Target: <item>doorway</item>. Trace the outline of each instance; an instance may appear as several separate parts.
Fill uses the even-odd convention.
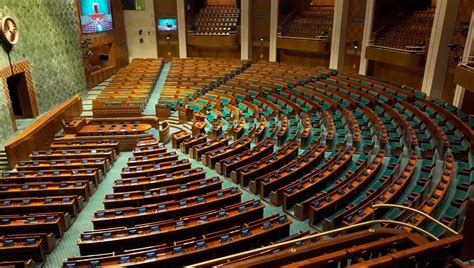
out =
[[[7,82],[9,94],[12,105],[12,107],[15,118],[23,119],[28,118],[32,118],[34,117],[32,104],[30,100],[25,72],[21,72],[11,76],[7,78]]]

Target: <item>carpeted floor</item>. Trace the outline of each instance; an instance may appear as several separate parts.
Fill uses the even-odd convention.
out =
[[[68,231],[66,231],[63,237],[50,256],[48,256],[44,267],[61,267],[62,264],[65,258],[72,256],[79,256],[79,249],[76,243],[81,233],[88,230],[93,230],[93,226],[91,220],[95,211],[98,210],[103,209],[103,200],[106,194],[113,193],[112,185],[116,178],[120,178],[120,172],[123,167],[125,167],[128,159],[133,154],[130,152],[121,152],[113,165],[105,177],[78,216]]]

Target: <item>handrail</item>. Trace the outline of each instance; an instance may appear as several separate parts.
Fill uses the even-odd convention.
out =
[[[378,48],[384,49],[397,51],[406,53],[415,54],[424,54],[425,50],[424,51],[424,47],[417,47],[419,48],[423,48],[422,50],[408,49],[403,49],[390,47],[386,46],[376,45],[370,42],[369,42],[368,46]]]
[[[279,38],[290,39],[308,40],[315,41],[328,42],[328,35],[325,35],[317,36],[314,38],[301,37],[297,37],[287,36],[279,34],[278,36]]]
[[[189,31],[188,30],[188,35],[197,36],[235,36],[239,34],[235,32],[229,32],[221,34],[212,34],[204,33],[200,33]]]
[[[469,69],[473,69],[474,67],[474,56],[463,56],[461,57],[460,58],[460,63],[459,61],[458,65],[460,68],[461,66]]]
[[[282,27],[286,22],[296,11],[295,7],[282,21],[278,26],[278,27]]]
[[[474,56],[461,56],[460,59],[474,59]]]
[[[401,205],[395,204],[375,204],[371,207],[375,210],[378,208],[385,208],[383,207],[392,208],[396,208],[400,209],[407,210],[420,214],[434,222],[450,232],[455,235],[458,235],[459,233],[448,226],[444,224],[428,214],[422,211],[409,207]],[[374,212],[373,217],[375,214]]]
[[[381,219],[379,220],[373,220],[342,227],[335,229],[323,232],[302,237],[283,242],[278,243],[271,245],[254,249],[241,252],[218,258],[206,261],[185,266],[185,267],[189,268],[207,266],[224,261],[231,259],[240,257],[254,253],[273,249],[279,247],[294,244],[294,243],[310,239],[318,238],[324,236],[335,234],[345,231],[369,225],[389,223],[393,224],[400,225],[412,228],[428,236],[436,241],[440,240],[436,236],[421,228],[407,223],[393,220],[385,219]]]
[[[474,69],[474,61],[468,61],[464,62],[460,62],[458,65],[458,67],[462,67],[466,69],[469,69],[469,71],[473,71],[471,70]]]

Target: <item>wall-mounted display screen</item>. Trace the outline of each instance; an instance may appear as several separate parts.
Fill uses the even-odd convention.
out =
[[[81,27],[83,33],[96,33],[100,32],[109,31],[113,29],[113,24],[111,8],[110,4],[110,0],[80,0],[80,9]]]
[[[158,30],[163,31],[172,31],[177,30],[176,20],[174,19],[159,19],[158,22]]]

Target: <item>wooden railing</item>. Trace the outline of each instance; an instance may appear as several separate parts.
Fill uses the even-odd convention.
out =
[[[13,168],[19,160],[28,160],[31,152],[35,150],[47,149],[53,140],[56,133],[63,128],[63,120],[72,119],[80,115],[82,111],[82,102],[79,94],[76,95],[59,105],[49,111],[36,120],[32,125],[28,127],[21,133],[12,139],[5,145],[5,149],[8,159],[9,167]]]

